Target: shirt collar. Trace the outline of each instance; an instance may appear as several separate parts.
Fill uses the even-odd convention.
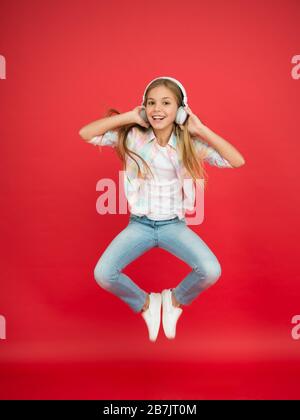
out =
[[[176,139],[175,129],[173,129],[173,130],[170,137],[168,142],[167,145],[169,145],[176,149],[177,137]],[[146,133],[146,141],[149,142],[155,139],[156,137],[154,132],[151,126]]]

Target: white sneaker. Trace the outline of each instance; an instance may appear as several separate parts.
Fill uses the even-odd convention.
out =
[[[171,339],[175,338],[176,332],[176,326],[177,322],[183,311],[183,308],[173,306],[172,299],[172,289],[166,289],[161,292],[162,297],[163,319],[162,318],[163,327],[165,334],[167,338]]]
[[[149,296],[150,297],[150,301],[148,309],[142,312],[141,314],[144,319],[146,323],[148,328],[149,336],[150,341],[155,341],[157,337],[159,330],[161,318],[161,293],[150,293]]]

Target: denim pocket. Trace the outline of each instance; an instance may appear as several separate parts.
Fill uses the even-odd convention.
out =
[[[186,220],[184,219],[179,219],[178,222],[185,224],[186,224]]]
[[[129,220],[129,224],[136,221],[137,219],[137,217],[133,215],[130,215]]]

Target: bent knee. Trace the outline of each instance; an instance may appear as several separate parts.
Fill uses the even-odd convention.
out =
[[[112,285],[114,281],[115,277],[115,274],[114,270],[107,268],[103,263],[99,264],[99,263],[95,266],[94,271],[94,278],[97,284],[101,287],[105,289],[109,289]]]
[[[220,277],[222,273],[222,271],[220,263],[216,260],[209,260],[205,262],[202,261],[200,266],[200,264],[196,267],[196,271],[200,273],[203,277],[203,279],[206,283],[211,285],[217,282]]]

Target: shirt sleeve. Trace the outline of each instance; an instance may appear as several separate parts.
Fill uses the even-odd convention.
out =
[[[108,131],[101,135],[95,136],[90,140],[86,143],[90,143],[96,146],[107,146],[116,147],[118,142],[118,135],[117,131],[112,130],[108,130]]]
[[[229,162],[229,161],[222,157],[214,148],[210,146],[201,139],[197,138],[194,141],[194,145],[198,153],[199,152],[204,153],[205,157],[204,156],[203,160],[208,163],[212,166],[216,166],[222,168],[233,168],[233,167]]]

